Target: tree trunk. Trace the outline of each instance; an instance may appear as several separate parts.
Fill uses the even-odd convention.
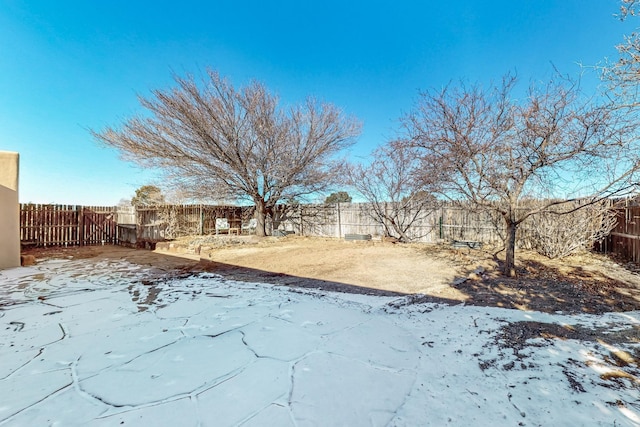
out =
[[[266,236],[266,215],[267,211],[264,200],[258,199],[260,200],[255,200],[256,210],[256,219],[257,223],[256,228],[256,235],[262,237]]]
[[[406,234],[403,229],[401,225],[396,222],[393,218],[388,218],[391,223],[393,230],[397,233],[399,237],[399,241],[405,243],[410,241],[409,237]]]
[[[503,271],[504,275],[508,277],[515,277],[515,249],[516,233],[518,224],[515,222],[510,220],[506,220],[506,238],[505,247],[506,251],[504,268]]]

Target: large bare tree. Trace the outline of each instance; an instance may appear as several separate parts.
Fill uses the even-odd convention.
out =
[[[310,98],[304,103],[287,108],[280,107],[278,98],[269,92],[263,84],[255,82],[237,90],[214,70],[207,70],[206,75],[197,81],[192,75],[185,78],[174,75],[176,86],[167,90],[154,90],[151,97],[139,96],[139,102],[146,110],[144,114],[127,119],[120,126],[92,132],[97,140],[120,151],[125,159],[134,161],[144,167],[158,168],[166,173],[168,183],[180,188],[193,198],[223,200],[249,199],[256,205],[257,235],[266,235],[265,218],[278,202],[324,191],[338,180],[343,162],[335,157],[351,144],[360,131],[360,123],[331,104],[318,102]]]
[[[424,220],[436,205],[436,199],[422,191],[422,183],[416,179],[419,162],[415,150],[411,146],[395,140],[382,145],[373,152],[371,162],[367,165],[352,165],[349,170],[349,183],[367,200],[368,204],[365,208],[367,212],[384,230],[386,236],[395,238],[404,242],[418,239],[431,230],[425,230]]]
[[[422,93],[414,109],[404,117],[403,124],[407,134],[407,144],[419,150],[425,184],[430,190],[450,199],[471,201],[478,208],[495,210],[502,217],[506,232],[504,274],[515,275],[516,230],[528,217],[543,212],[567,213],[572,211],[561,206],[581,198],[580,207],[595,203],[609,196],[632,190],[638,177],[640,152],[633,122],[629,120],[628,110],[583,97],[576,83],[559,77],[545,84],[532,84],[518,99],[515,94],[516,79],[507,75],[502,82],[487,89],[462,84]]]

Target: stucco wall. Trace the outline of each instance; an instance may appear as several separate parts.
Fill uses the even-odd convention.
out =
[[[0,269],[20,266],[19,202],[18,193],[19,159],[18,153],[0,151]]]

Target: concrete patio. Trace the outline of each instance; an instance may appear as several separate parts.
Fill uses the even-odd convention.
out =
[[[605,387],[600,375],[608,369],[604,348],[593,342],[549,340],[524,349],[526,360],[496,344],[500,328],[506,323],[524,320],[553,323],[637,328],[640,323],[638,313],[568,316],[458,305],[410,304],[410,297],[380,297],[301,290],[227,280],[211,273],[169,275],[122,260],[42,260],[35,267],[0,270],[0,426],[49,425],[260,426],[367,425],[381,426],[450,425],[639,425],[638,386]],[[580,393],[568,378],[580,384]]]

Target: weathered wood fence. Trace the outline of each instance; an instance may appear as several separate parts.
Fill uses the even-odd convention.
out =
[[[617,224],[606,239],[599,244],[599,250],[606,253],[613,253],[624,259],[636,262],[640,262],[640,206],[637,201],[625,200],[618,203],[615,209],[617,217]]]
[[[22,204],[20,215],[20,237],[23,245],[54,246],[136,243],[142,241],[156,241],[188,235],[200,235],[215,234],[215,218],[227,218],[231,227],[238,227],[253,216],[254,210],[250,207],[199,205],[168,205],[137,208],[123,207]],[[385,235],[384,227],[375,221],[371,214],[371,206],[365,203],[341,204],[300,205],[295,207],[279,206],[274,212],[273,219],[267,222],[269,231],[282,230],[308,236],[343,237],[347,234],[370,234],[375,237]],[[503,230],[500,218],[493,213],[484,211],[478,212],[455,204],[443,204],[426,210],[407,233],[418,242],[469,240],[485,242],[500,242]],[[597,246],[599,250],[618,254],[627,259],[640,262],[640,205],[636,202],[625,201],[617,203],[618,224],[609,236]],[[525,247],[529,235],[535,234],[535,230],[525,222],[519,231],[519,244]]]
[[[215,233],[216,218],[226,218],[230,226],[238,228],[252,216],[253,212],[252,208],[233,206],[193,205],[164,205],[160,206],[140,207],[136,210],[137,240],[154,240],[155,241],[190,235],[206,235]]]
[[[92,206],[21,204],[21,242],[25,245],[47,246],[86,245],[109,243],[125,243],[134,244],[138,241],[156,241],[190,235],[200,235],[215,234],[215,218],[226,218],[231,227],[239,227],[253,216],[253,207],[198,205],[169,205],[142,207],[100,207]],[[384,235],[384,227],[377,223],[369,213],[369,204],[301,205],[293,208],[280,205],[275,211],[273,219],[266,221],[269,231],[277,230],[292,231],[299,235],[341,237],[347,234],[370,234],[374,236]],[[427,210],[420,220],[415,222],[409,232],[416,241],[431,242],[441,240],[477,240],[487,242],[499,239],[498,229],[495,225],[496,220],[491,214],[474,212],[453,206],[439,207]]]
[[[139,242],[169,239],[186,235],[211,234],[215,231],[215,218],[227,218],[232,226],[239,226],[243,219],[253,213],[252,209],[232,206],[186,205],[171,205],[150,207],[90,206],[68,205],[20,204],[20,238],[22,246],[74,246],[108,244],[125,244],[134,245]]]
[[[274,216],[273,227],[293,231],[302,235],[334,237],[343,237],[347,234],[368,234],[377,237],[385,235],[385,227],[373,218],[371,205],[366,203],[301,205],[295,208],[281,207]],[[434,242],[444,240],[473,240],[487,242],[500,241],[500,218],[489,212],[480,212],[450,204],[443,204],[424,209],[407,232],[414,242]]]
[[[20,240],[23,245],[50,246],[112,244],[117,243],[117,214],[114,207],[92,206],[23,204],[20,210]]]

